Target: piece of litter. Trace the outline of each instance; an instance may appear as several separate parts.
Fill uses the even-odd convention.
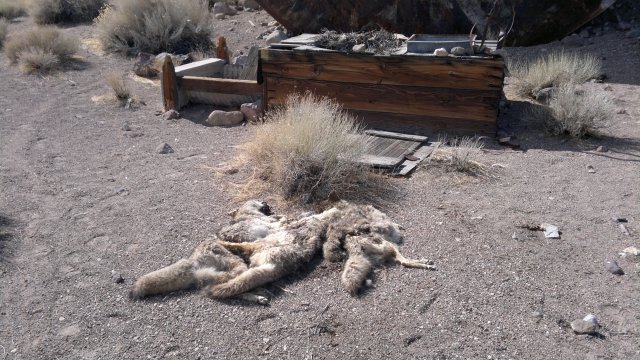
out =
[[[622,256],[640,256],[640,249],[634,246],[630,247],[628,247],[623,250],[622,251],[620,254]]]
[[[540,225],[540,227],[543,231],[546,238],[557,239],[561,238],[560,237],[559,230],[557,226],[550,224],[544,224],[544,223]]]
[[[612,221],[622,223],[626,223],[629,221],[626,218],[617,216],[613,216],[615,217],[612,217]]]

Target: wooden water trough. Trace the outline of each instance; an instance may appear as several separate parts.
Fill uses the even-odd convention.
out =
[[[441,131],[463,135],[479,134],[484,135],[495,135],[499,104],[502,94],[505,64],[501,56],[459,56],[437,57],[433,55],[415,54],[389,55],[384,56],[362,53],[345,53],[318,48],[290,41],[260,49],[257,81],[216,79],[186,76],[176,79],[169,68],[163,75],[163,91],[166,109],[173,108],[181,102],[174,100],[183,89],[250,95],[261,94],[265,108],[284,104],[288,95],[293,92],[311,91],[318,95],[336,99],[348,111],[359,117],[367,127],[397,132],[420,134],[430,134]]]

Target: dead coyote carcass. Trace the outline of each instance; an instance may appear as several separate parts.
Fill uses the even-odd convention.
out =
[[[211,298],[227,298],[237,296],[263,304],[269,301],[265,298],[248,292],[294,272],[307,263],[322,249],[326,258],[331,261],[338,261],[347,258],[342,278],[343,286],[353,295],[357,294],[372,268],[385,261],[394,260],[407,267],[430,269],[435,268],[426,262],[408,259],[401,255],[395,244],[401,239],[399,227],[384,214],[370,206],[358,206],[344,202],[319,214],[306,216],[296,220],[288,220],[283,217],[272,215],[270,209],[265,203],[252,200],[233,212],[232,224],[220,230],[216,239],[208,240],[200,244],[189,258],[143,276],[136,281],[130,293],[131,298],[139,298],[193,287],[202,288]]]

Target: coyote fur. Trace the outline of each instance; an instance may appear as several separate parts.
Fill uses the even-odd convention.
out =
[[[404,258],[396,246],[402,239],[400,228],[383,213],[371,206],[362,206],[341,202],[336,206],[319,214],[305,216],[294,220],[272,214],[269,205],[252,199],[230,214],[233,218],[230,225],[222,228],[214,239],[206,240],[197,247],[188,259],[182,259],[171,265],[143,276],[136,281],[129,295],[134,299],[195,287],[203,289],[208,296],[219,299],[237,297],[267,305],[269,299],[249,292],[294,272],[311,261],[320,250],[328,261],[346,261],[342,275],[342,286],[353,296],[357,295],[373,268],[387,261],[393,260],[409,268],[434,269],[433,265],[425,261]]]

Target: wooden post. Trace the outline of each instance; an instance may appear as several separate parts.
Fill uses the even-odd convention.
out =
[[[161,83],[163,99],[164,111],[173,110],[179,110],[180,104],[179,105],[178,84],[178,80],[175,73],[175,69],[170,56],[165,56],[162,68],[162,74]]]

